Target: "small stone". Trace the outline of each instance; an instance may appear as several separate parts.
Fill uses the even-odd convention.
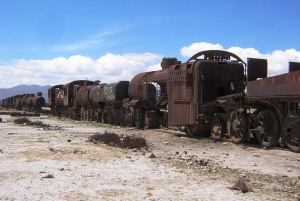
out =
[[[187,151],[184,151],[185,156],[187,153]]]
[[[48,174],[48,175],[41,177],[44,178],[54,178],[53,174]]]
[[[176,150],[175,155],[179,155],[179,152],[177,151]]]
[[[150,154],[149,158],[156,158],[156,157],[152,152],[151,155]]]
[[[69,139],[66,141],[71,142],[71,140]]]
[[[254,166],[257,166],[256,162],[255,164],[254,162]]]
[[[253,157],[259,157],[261,156],[257,154],[253,154]]]
[[[293,170],[289,169],[286,171],[290,172]]]

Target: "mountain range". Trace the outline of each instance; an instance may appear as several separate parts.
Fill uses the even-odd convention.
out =
[[[42,92],[42,95],[45,99],[47,103],[48,101],[48,89],[52,86],[48,85],[43,86],[37,85],[18,85],[11,88],[0,88],[0,100],[16,95],[22,94],[26,94],[26,93],[30,94],[34,93],[36,96],[37,92]]]

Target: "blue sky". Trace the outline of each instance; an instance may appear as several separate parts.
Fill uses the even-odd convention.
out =
[[[269,74],[273,75],[287,72],[288,61],[300,61],[300,0],[264,0],[260,1],[240,0],[225,1],[221,0],[210,1],[158,0],[145,1],[135,0],[122,1],[106,0],[47,0],[43,1],[37,0],[0,0],[0,71],[0,88],[7,88],[22,84],[29,84],[50,85],[64,83],[78,79],[100,80],[104,82],[111,82],[119,80],[130,80],[135,74],[146,71],[159,69],[159,63],[163,57],[175,57],[184,62],[191,56],[199,51],[210,49],[221,49],[234,52],[244,59],[248,57],[257,57],[269,59]]]

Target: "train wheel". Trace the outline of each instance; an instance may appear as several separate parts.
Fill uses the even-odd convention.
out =
[[[129,127],[133,127],[134,125],[134,111],[133,107],[129,107],[127,111],[126,119],[125,122],[126,120],[126,125]]]
[[[225,133],[225,123],[221,117],[217,117],[218,116],[214,117],[214,118],[211,123],[211,134],[212,138],[216,140],[221,139],[224,137]]]
[[[283,127],[283,133],[285,142],[288,147],[292,150],[296,152],[300,152],[300,118],[298,117],[296,118],[292,118],[285,122],[284,126]]]
[[[114,118],[112,112],[110,111],[107,115],[107,122],[111,125],[113,125],[114,122]]]
[[[135,126],[138,128],[142,128],[143,126],[143,117],[144,117],[143,113],[142,108],[138,107],[139,108],[136,108],[134,116],[135,122]]]
[[[107,114],[106,113],[102,113],[102,123],[107,123]]]
[[[152,126],[151,118],[147,118],[147,115],[148,111],[147,111],[144,117],[144,127],[146,130],[151,128]]]
[[[279,141],[280,135],[280,129],[279,122],[276,116],[272,110],[267,109],[260,112],[258,114],[256,122],[256,129],[260,130],[259,134],[256,134],[257,139],[262,146],[267,147],[275,146]]]
[[[232,142],[236,143],[240,143],[244,142],[247,138],[248,132],[248,119],[245,112],[244,112],[236,110],[232,111],[227,122],[227,130]]]
[[[119,111],[117,109],[113,109],[112,111],[113,117],[113,124],[116,125],[119,123],[119,113],[118,115]]]
[[[126,125],[125,116],[126,110],[125,112],[123,108],[120,108],[119,111],[119,118],[120,126],[125,126]]]

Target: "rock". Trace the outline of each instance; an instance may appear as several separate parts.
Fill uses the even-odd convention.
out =
[[[46,174],[48,175],[41,177],[44,178],[54,178],[53,174]]]
[[[66,141],[71,142],[71,140],[69,139]]]
[[[147,158],[156,158],[156,157],[152,152],[151,155]]]
[[[179,152],[177,151],[176,150],[175,155],[179,155]]]

